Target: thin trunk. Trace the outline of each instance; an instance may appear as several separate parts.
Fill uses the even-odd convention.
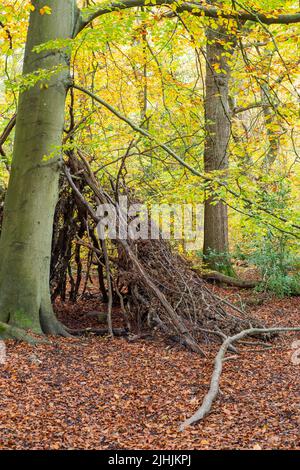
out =
[[[72,38],[77,13],[76,0],[47,0],[47,4],[51,9],[51,14],[41,14],[40,10],[46,3],[42,0],[32,1],[35,8],[30,17],[24,60],[23,73],[28,74],[44,69],[49,70],[59,66],[60,71],[52,76],[46,84],[41,82],[22,93],[19,100],[11,174],[5,204],[3,226],[0,243],[0,321],[22,328],[29,329],[38,333],[63,334],[64,330],[55,317],[51,306],[49,280],[52,228],[55,207],[58,196],[58,183],[61,153],[60,149],[64,122],[66,92],[69,85],[69,57],[65,50],[44,51],[39,53],[33,52],[33,47],[51,40]]]
[[[208,29],[207,34],[206,62],[205,103],[206,137],[204,155],[204,167],[206,172],[211,172],[217,170],[228,170],[228,156],[227,152],[231,131],[231,113],[229,103],[229,91],[230,69],[228,53],[233,54],[232,39],[223,27],[216,30]],[[222,202],[213,205],[214,195],[210,195],[205,199],[204,212],[204,245],[203,250],[205,258],[209,267],[215,270],[219,270],[223,268],[227,273],[230,269],[230,263],[228,259],[229,246],[228,239],[228,223],[227,206]]]
[[[276,113],[269,104],[272,103],[275,109],[278,103],[274,103],[274,100],[271,95],[270,90],[269,84],[267,82],[261,85],[261,95],[263,107],[263,111],[266,131],[268,140],[269,147],[264,158],[263,163],[264,169],[268,172],[270,171],[272,166],[277,159],[279,154],[280,148],[280,140],[278,134],[272,130],[272,126],[276,121],[277,118]]]

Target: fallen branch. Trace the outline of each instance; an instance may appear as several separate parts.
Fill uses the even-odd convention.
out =
[[[217,282],[226,284],[230,286],[241,288],[249,289],[254,288],[258,285],[259,281],[244,280],[225,275],[219,272],[216,271],[206,272],[201,273],[201,277],[208,281],[215,281]]]
[[[194,414],[180,425],[180,430],[182,431],[188,426],[201,420],[210,412],[212,405],[218,394],[219,390],[219,384],[223,366],[223,362],[226,360],[225,355],[229,347],[235,342],[247,336],[260,335],[266,335],[275,333],[290,332],[295,332],[300,331],[300,327],[290,328],[275,328],[277,327],[267,329],[255,328],[244,330],[233,336],[227,338],[223,343],[215,359],[214,365],[215,364],[213,373],[211,378],[210,387],[208,393],[206,394],[200,407]]]

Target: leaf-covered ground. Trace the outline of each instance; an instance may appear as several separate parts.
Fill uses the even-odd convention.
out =
[[[214,355],[218,345],[206,345],[207,358],[203,359],[192,353],[168,346],[161,340],[145,340],[129,343],[124,339],[112,339],[97,337],[54,340],[54,345],[44,345],[33,348],[28,345],[9,342],[6,365],[0,365],[0,449],[190,449],[300,449],[300,365],[293,364],[291,357],[294,351],[291,346],[294,339],[300,339],[300,335],[286,335],[274,340],[271,348],[242,346],[241,354],[225,364],[221,382],[221,393],[210,414],[204,421],[182,433],[178,431],[178,425],[200,405],[209,383]],[[300,298],[272,300],[251,310],[270,325],[292,326],[300,323]],[[76,316],[70,305],[60,306],[60,311],[66,311],[70,318],[78,318],[77,312],[96,309],[92,301],[76,305]]]

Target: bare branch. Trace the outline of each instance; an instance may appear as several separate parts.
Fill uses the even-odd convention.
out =
[[[219,384],[226,352],[233,343],[247,336],[264,335],[288,332],[296,332],[300,331],[300,327],[290,328],[273,327],[268,329],[254,328],[244,330],[233,336],[227,338],[223,343],[215,359],[215,367],[211,379],[209,391],[205,396],[201,406],[193,415],[181,424],[180,429],[182,432],[188,426],[201,420],[210,412],[212,405],[218,394],[219,390]]]
[[[0,137],[0,154],[5,157],[5,153],[2,147],[5,142],[9,136],[14,127],[16,123],[16,114],[14,114],[5,128],[3,132]]]
[[[222,17],[228,19],[235,19],[241,21],[253,21],[269,25],[274,24],[288,24],[300,22],[300,12],[293,14],[284,14],[276,15],[268,13],[264,14],[253,12],[241,11],[223,12],[221,8],[217,8],[213,7],[209,8],[192,2],[186,2],[177,6],[177,12],[187,11],[196,16],[206,16],[212,18],[217,18]],[[97,9],[85,18],[81,14],[75,30],[75,36],[83,29],[95,19],[103,15],[113,12],[142,6],[149,7],[175,5],[178,3],[174,0],[155,0],[146,4],[145,0],[125,0],[108,3],[100,7],[102,8]],[[171,16],[175,13],[170,12],[169,16]]]
[[[233,114],[236,115],[256,108],[260,108],[271,107],[271,105],[258,102],[259,103],[254,103],[244,107],[243,106],[239,107],[235,107],[233,110]]]

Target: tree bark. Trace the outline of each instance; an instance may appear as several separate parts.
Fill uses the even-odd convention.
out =
[[[64,329],[56,319],[53,312],[50,298],[49,277],[53,218],[58,195],[58,182],[60,167],[62,134],[64,122],[66,93],[70,84],[69,73],[69,56],[64,49],[48,50],[37,53],[33,51],[33,47],[52,40],[72,38],[78,12],[75,0],[47,0],[47,4],[51,9],[51,14],[41,14],[40,10],[46,3],[42,0],[32,1],[35,10],[31,11],[24,59],[23,74],[30,74],[42,70],[52,70],[57,66],[60,71],[52,74],[47,83],[40,81],[34,86],[21,93],[18,108],[11,175],[5,202],[3,225],[0,243],[0,321],[18,328],[29,329],[37,333],[64,334]]]
[[[229,103],[229,90],[230,70],[229,59],[234,50],[232,39],[222,26],[218,30],[208,29],[207,34],[206,62],[205,105],[206,136],[204,154],[204,166],[205,172],[228,169],[228,155],[227,150],[231,132],[231,113]],[[209,268],[217,271],[224,267],[225,272],[230,274],[230,263],[228,259],[229,244],[228,239],[228,223],[227,206],[222,202],[213,205],[214,194],[210,194],[205,198],[204,211],[204,241],[203,252]]]

